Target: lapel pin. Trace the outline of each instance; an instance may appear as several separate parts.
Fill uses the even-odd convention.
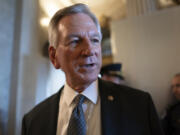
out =
[[[108,96],[108,100],[113,101],[114,99],[114,97],[110,95]]]

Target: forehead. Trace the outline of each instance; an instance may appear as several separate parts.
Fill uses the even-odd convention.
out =
[[[80,32],[80,33],[84,32],[89,33],[97,33],[98,31],[96,26],[92,19],[87,15],[83,13],[76,13],[78,14],[74,14],[66,16],[64,18],[63,17],[59,23],[58,29],[61,34],[65,35],[69,33],[76,33]]]

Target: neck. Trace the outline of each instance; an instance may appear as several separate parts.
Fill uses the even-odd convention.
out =
[[[74,82],[66,80],[66,83],[74,90],[79,93],[81,93],[95,81],[95,80],[87,82],[80,82],[76,83],[73,81]]]

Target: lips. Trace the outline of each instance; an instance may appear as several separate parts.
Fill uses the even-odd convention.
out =
[[[96,64],[92,63],[90,64],[86,64],[83,66],[87,67],[91,67],[95,65]]]
[[[84,69],[88,70],[92,70],[95,69],[96,65],[95,63],[91,63],[87,64],[84,64],[79,67]]]

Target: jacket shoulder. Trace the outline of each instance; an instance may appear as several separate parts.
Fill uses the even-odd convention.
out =
[[[120,85],[106,81],[102,80],[100,80],[100,86],[101,88],[99,89],[106,90],[107,93],[111,94],[120,95],[127,96],[132,97],[130,96],[135,97],[140,97],[149,96],[149,93],[138,89],[123,85]]]
[[[22,123],[22,135],[32,134],[35,135],[39,135],[41,134],[46,135],[50,134],[54,135],[56,133],[57,121],[59,105],[60,94],[60,90],[59,92],[51,96],[42,102],[40,103],[36,106],[29,112],[24,116]]]
[[[37,105],[31,110],[26,114],[25,114],[24,118],[25,118],[30,122],[34,120],[38,119],[51,113],[54,111],[57,111],[58,109],[59,100],[60,96],[60,92],[59,92],[55,94],[46,99]]]

